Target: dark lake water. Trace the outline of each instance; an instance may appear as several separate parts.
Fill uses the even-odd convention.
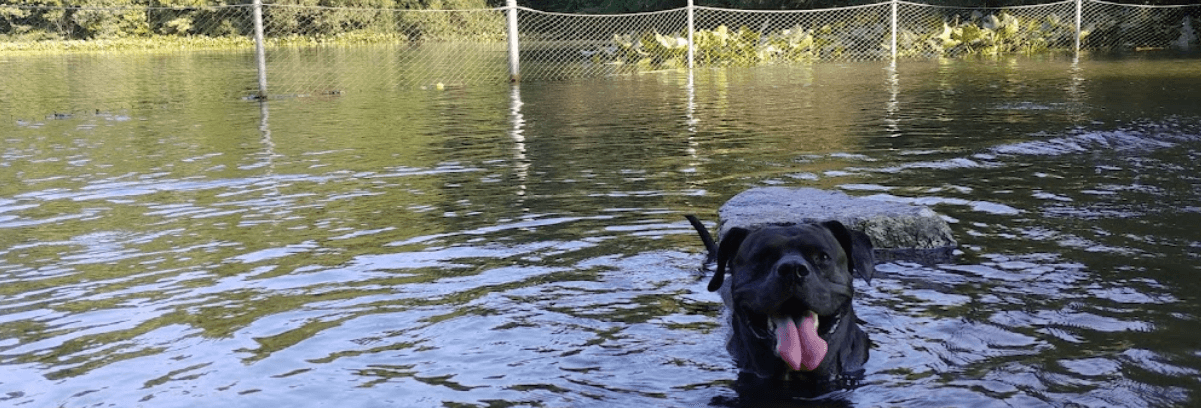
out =
[[[180,57],[113,57],[124,65],[84,58],[6,58],[0,111],[0,405],[28,407],[358,406],[695,406],[737,403],[736,371],[725,350],[720,298],[705,289],[702,245],[681,215],[693,212],[712,223],[726,198],[755,186],[817,186],[875,199],[926,204],[950,220],[962,253],[951,263],[929,266],[900,262],[882,264],[872,285],[858,284],[857,310],[874,344],[864,386],[817,402],[853,406],[1189,406],[1201,402],[1201,116],[1201,61],[1185,58],[1013,59],[847,64],[697,71],[691,88],[686,74],[670,72],[604,79],[347,92],[341,95],[275,99],[262,105],[236,97],[250,88],[246,55],[191,54]]]

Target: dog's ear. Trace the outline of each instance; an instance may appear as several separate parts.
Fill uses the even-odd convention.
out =
[[[717,253],[717,270],[709,283],[707,288],[710,292],[717,291],[722,286],[726,270],[729,263],[733,261],[735,255],[743,242],[749,234],[750,231],[744,228],[736,227],[731,229],[721,238]]]
[[[851,269],[853,275],[862,279],[869,283],[874,274],[874,261],[873,247],[869,237],[864,233],[848,229],[840,221],[833,220],[820,223],[830,231],[839,242],[848,258],[848,268]]]

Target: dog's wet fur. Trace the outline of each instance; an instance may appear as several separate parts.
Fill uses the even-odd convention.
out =
[[[869,283],[875,272],[873,250],[870,240],[864,233],[851,230],[838,221],[764,226],[751,229],[735,227],[725,233],[719,243],[714,241],[705,227],[695,216],[688,217],[710,253],[706,263],[716,261],[716,271],[709,282],[708,290],[720,292],[726,306],[730,329],[727,349],[740,372],[736,388],[751,389],[791,390],[791,395],[816,396],[839,390],[853,388],[863,379],[870,342],[853,310],[853,278],[860,278]],[[774,322],[784,319],[798,319],[811,312],[817,315],[817,335],[829,346],[819,365],[810,370],[791,368],[775,349],[777,345]]]

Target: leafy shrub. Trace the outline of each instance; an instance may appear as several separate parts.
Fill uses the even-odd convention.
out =
[[[1075,39],[1075,29],[1073,24],[1062,21],[1057,15],[1051,14],[1044,18],[1024,20],[1004,12],[986,15],[975,11],[967,21],[959,21],[958,17],[949,22],[945,21],[938,22],[942,28],[927,29],[923,35],[910,30],[899,30],[898,35],[898,57],[951,57],[969,55],[987,55],[991,56],[1014,53],[1033,54],[1058,49],[1072,49]],[[1087,36],[1088,32],[1081,32],[1082,36]]]
[[[772,32],[765,35],[745,27],[732,30],[723,25],[711,30],[697,30],[692,38],[696,44],[694,62],[701,65],[719,65],[750,66],[775,63],[808,62],[818,60],[820,40],[813,35],[813,31],[800,26]],[[666,35],[651,31],[638,34],[613,34],[612,45],[602,52],[589,53],[595,63],[612,62],[635,65],[648,69],[682,67],[686,65],[688,42],[686,36],[678,33]]]

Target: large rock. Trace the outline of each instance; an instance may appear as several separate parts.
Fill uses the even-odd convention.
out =
[[[950,260],[957,244],[946,221],[928,207],[852,197],[842,192],[805,188],[764,187],[748,190],[736,195],[724,204],[719,211],[720,222],[719,237],[734,227],[752,228],[773,224],[789,224],[838,220],[849,228],[863,232],[871,238],[878,261],[905,260],[924,263],[935,263]]]

